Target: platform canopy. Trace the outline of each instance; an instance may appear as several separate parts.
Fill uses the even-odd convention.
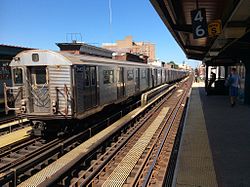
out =
[[[0,44],[0,60],[5,59],[13,60],[11,59],[20,52],[26,50],[30,50],[33,48],[24,47],[20,46],[16,46],[10,45]]]
[[[199,60],[203,60],[204,62],[213,61],[222,61],[239,60],[245,57],[249,58],[250,54],[250,0],[150,0],[155,9],[175,39],[186,54],[187,58]],[[208,24],[216,20],[221,20],[222,30],[221,34],[214,36],[207,36],[202,38],[194,39],[193,34],[193,28],[191,16],[191,11],[201,8],[204,8],[206,13],[206,19]]]

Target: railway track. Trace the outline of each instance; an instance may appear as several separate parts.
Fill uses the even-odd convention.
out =
[[[40,177],[38,182],[35,178],[28,180],[20,185],[23,186],[30,184],[53,186],[100,186],[104,184],[110,185],[109,182],[115,182],[117,186],[117,179],[123,177],[122,183],[118,186],[125,185],[129,186],[134,185],[140,186],[143,181],[147,181],[146,183],[152,183],[154,180],[155,171],[153,170],[148,170],[149,163],[153,169],[157,166],[157,164],[162,162],[162,158],[167,159],[163,156],[165,152],[163,148],[166,142],[168,144],[167,149],[169,161],[172,154],[171,151],[171,145],[175,145],[175,135],[178,130],[178,126],[181,118],[181,110],[184,110],[187,93],[185,90],[189,89],[191,82],[187,83],[183,83],[184,87],[180,88],[177,88],[177,91],[171,90],[166,97],[163,97],[153,105],[150,104],[143,115],[137,115],[140,117],[134,119],[129,123],[120,128],[108,138],[90,149],[79,158],[77,156],[77,161],[64,167],[60,171],[54,168],[56,173],[48,175],[47,170],[51,171],[51,167],[47,167],[41,174],[47,180],[43,181]],[[145,171],[151,171],[146,180],[145,179]],[[152,158],[155,158],[155,153],[157,153],[157,159],[152,162]],[[161,119],[155,117],[159,115]],[[117,169],[118,166],[123,169]],[[141,180],[141,184],[137,182]],[[161,142],[158,141],[160,138]]]
[[[84,141],[97,133],[108,126],[115,121],[121,118],[121,117],[140,105],[140,100],[124,108],[120,111],[115,113],[110,114],[110,116],[104,120],[97,120],[94,122],[99,121],[97,124],[92,125],[92,127],[85,130],[84,131],[70,137],[70,138],[66,136],[61,139],[47,140],[40,138],[35,138],[31,136],[27,138],[4,147],[0,148],[0,185],[4,184],[6,186],[15,186],[22,182],[42,169],[68,152],[80,144]]]
[[[2,125],[2,124],[10,122],[16,119],[17,118],[13,115],[8,116],[2,117],[0,119],[0,125]]]
[[[29,121],[26,119],[22,117],[10,116],[12,117],[5,118],[0,120],[0,136],[17,130],[24,128],[30,125]]]
[[[72,171],[73,175],[63,180],[65,181],[60,184],[72,186],[111,186],[115,185],[120,186],[124,185],[127,186],[146,186],[149,184],[154,184],[157,186],[162,186],[168,170],[167,170],[177,131],[179,126],[187,95],[187,91],[183,89],[178,89],[175,93],[160,102],[142,119],[136,124],[136,128],[132,128],[122,136],[107,149],[105,153],[97,159],[91,161],[91,166],[87,169],[80,169],[78,168]]]
[[[28,147],[31,146],[31,149],[19,144],[20,148],[14,148],[8,152],[3,152],[0,158],[3,158],[3,164],[0,163],[0,184],[8,186],[15,186],[44,168],[85,141],[86,140],[105,128],[114,121],[121,117],[139,104],[138,102],[131,106],[111,116],[101,123],[99,123],[88,129],[80,133],[69,138],[59,139],[51,140],[53,141],[36,140],[33,145],[26,142]],[[132,123],[127,127],[125,127],[118,132],[106,142],[103,143],[106,145],[101,145],[93,149],[84,159],[84,164],[80,164],[81,168],[75,169],[71,168],[70,175],[65,176],[61,176],[60,180],[56,181],[57,185],[78,185],[80,181],[84,181],[88,177],[91,185],[93,181],[98,184],[96,181],[101,172],[109,162],[110,160],[114,159],[114,155],[125,148],[131,138],[140,138],[139,130],[142,134],[147,129],[144,123],[149,122],[151,117],[155,115],[157,110],[157,106],[155,109],[147,109],[148,114],[136,120],[136,124]],[[172,95],[171,91],[166,98],[158,102],[158,105],[163,105],[164,101]],[[23,155],[21,150],[26,150],[31,150],[31,151],[26,151],[27,154]],[[98,167],[98,172],[92,172],[97,169]],[[112,150],[117,150],[117,152],[112,152]],[[100,163],[97,159],[102,160]],[[94,167],[94,170],[90,169]],[[32,148],[34,148],[32,152]]]

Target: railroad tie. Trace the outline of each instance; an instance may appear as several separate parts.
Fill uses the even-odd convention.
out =
[[[157,118],[156,118],[142,135],[136,143],[130,150],[117,166],[103,184],[102,186],[104,187],[117,186],[122,186],[125,182],[128,177],[136,164],[140,158],[150,141],[162,122],[167,114],[169,110],[169,107],[164,107],[161,111]]]

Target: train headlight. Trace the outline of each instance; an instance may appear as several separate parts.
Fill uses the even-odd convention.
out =
[[[54,114],[57,113],[57,102],[53,100],[52,103],[52,111]]]
[[[52,106],[55,107],[56,107],[56,101],[53,100],[52,102]]]
[[[21,100],[21,105],[24,106],[26,105],[26,101],[25,100]]]
[[[21,106],[21,111],[22,113],[26,112],[26,106]]]

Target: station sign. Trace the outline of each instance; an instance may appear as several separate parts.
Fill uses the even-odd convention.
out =
[[[206,13],[205,9],[203,8],[199,9],[198,9],[191,11],[192,26],[193,34],[193,38],[196,39],[206,37],[208,36],[207,26]]]
[[[221,20],[215,20],[211,22],[208,24],[208,33],[209,37],[214,37],[219,35],[219,33],[220,35],[222,31],[222,27]]]

